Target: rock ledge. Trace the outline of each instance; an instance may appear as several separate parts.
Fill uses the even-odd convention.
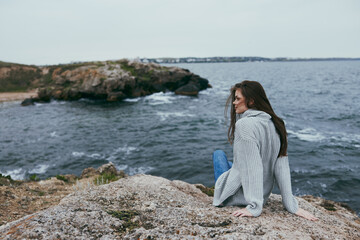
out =
[[[147,175],[134,175],[108,184],[97,186],[91,186],[72,193],[62,199],[58,205],[24,217],[16,221],[0,226],[0,236],[4,239],[207,239],[211,238],[218,239],[360,239],[360,223],[357,216],[339,205],[336,205],[337,212],[329,211],[321,207],[322,199],[310,197],[306,200],[298,198],[301,207],[311,212],[320,219],[316,222],[311,222],[286,212],[283,208],[280,195],[272,195],[264,208],[262,215],[257,218],[237,218],[230,214],[236,207],[215,208],[211,204],[212,198],[202,192],[197,186],[180,181],[172,181],[159,177]]]

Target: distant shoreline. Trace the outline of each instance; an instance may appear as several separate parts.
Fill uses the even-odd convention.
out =
[[[219,63],[240,62],[296,62],[319,61],[360,61],[360,58],[287,58],[279,57],[275,58],[253,57],[206,57],[202,58],[196,57],[186,57],[184,58],[138,58],[134,60],[139,61],[145,63],[152,63],[165,64],[169,63],[173,64],[180,63],[178,64],[185,63]]]
[[[26,99],[27,98],[36,97],[37,95],[37,90],[30,90],[32,91],[22,92],[0,92],[0,102],[18,101],[21,101]]]
[[[360,57],[358,58],[344,58],[340,57],[328,58],[295,58],[277,57],[273,58],[257,57],[238,57],[240,56],[232,57],[222,57],[183,57],[179,58],[173,57],[146,58],[126,58],[124,59],[145,63],[169,64],[194,63],[220,63],[243,62],[303,62],[326,61],[360,61]],[[47,64],[25,64],[10,62],[4,62],[0,60],[0,67],[24,66],[39,67],[60,66],[76,64],[104,62],[109,61],[115,61],[117,60],[91,61],[73,61],[69,63]]]

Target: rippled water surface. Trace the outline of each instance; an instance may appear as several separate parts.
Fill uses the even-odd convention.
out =
[[[28,178],[32,174],[36,174],[41,178],[62,174],[73,173],[79,175],[83,169],[90,166],[97,167],[110,161],[129,174],[146,173],[194,183],[202,183],[209,186],[213,185],[213,177],[211,155],[216,148],[224,149],[231,160],[232,154],[231,146],[227,142],[227,129],[224,117],[224,106],[230,86],[245,79],[260,81],[264,87],[276,113],[285,120],[289,136],[289,156],[292,172],[293,191],[297,195],[309,194],[347,203],[359,213],[360,207],[360,61],[332,61],[330,62],[280,62],[189,64],[174,65],[185,68],[209,80],[213,88],[201,92],[198,97],[177,96],[172,93],[160,93],[145,97],[127,100],[117,103],[108,103],[101,101],[82,100],[74,102],[64,102],[54,101],[49,104],[39,104],[28,107],[21,107],[19,102],[0,103],[0,173],[11,176],[16,179]]]

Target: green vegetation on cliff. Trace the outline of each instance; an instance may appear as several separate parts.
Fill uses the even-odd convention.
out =
[[[0,62],[0,92],[14,92],[25,91],[37,87],[36,84],[37,80],[41,78],[42,74],[41,73],[41,69],[35,66],[29,66],[4,62]]]

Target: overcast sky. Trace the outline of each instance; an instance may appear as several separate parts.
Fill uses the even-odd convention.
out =
[[[68,63],[74,61],[85,61],[143,57],[191,57],[234,56],[291,57],[360,57],[360,0],[0,0],[0,61],[30,64],[49,64]]]

